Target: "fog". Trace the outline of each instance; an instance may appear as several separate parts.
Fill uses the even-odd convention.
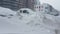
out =
[[[41,5],[43,3],[47,3],[51,5],[56,9],[60,11],[60,0],[40,0]]]

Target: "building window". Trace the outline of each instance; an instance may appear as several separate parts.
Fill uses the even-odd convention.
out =
[[[40,6],[39,7],[40,9]]]
[[[45,7],[45,9],[48,9],[48,7]]]
[[[37,7],[38,9],[38,6]]]

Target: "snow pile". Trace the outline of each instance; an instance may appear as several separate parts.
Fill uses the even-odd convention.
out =
[[[11,14],[15,14],[15,12],[7,8],[0,7],[0,14],[8,15]]]
[[[41,12],[40,16],[40,18],[42,14],[43,19],[42,17],[42,22],[45,26],[50,28],[53,29],[60,29],[60,20],[59,22],[60,18],[60,12],[53,8],[51,5],[45,3],[41,5],[43,8],[42,10],[41,8],[40,14]]]
[[[42,5],[43,9],[42,10],[43,12],[51,15],[58,16],[59,15],[59,11],[58,11],[55,9],[50,5],[46,3],[43,3]]]
[[[18,9],[17,15],[19,16],[20,20],[23,20],[20,22],[24,23],[33,23],[35,19],[36,20],[37,20],[37,16],[38,16],[36,12],[35,12],[30,9],[25,8],[24,10],[24,8],[19,10]],[[28,12],[28,13],[27,14],[27,12]],[[31,21],[32,21],[33,22],[31,22]]]
[[[19,33],[20,34],[21,33],[21,34],[29,34],[30,33],[30,34],[40,34],[41,33],[41,34],[49,34],[50,33],[50,30],[45,28],[43,26],[40,26],[38,27],[38,26],[36,27],[35,25],[39,25],[39,24],[37,24],[38,21],[36,21],[36,20],[38,20],[37,18],[34,18],[33,20],[35,20],[35,21],[33,22],[32,20],[31,22],[28,23],[23,23],[24,20],[19,19],[19,17],[15,13],[17,12],[11,11],[10,9],[7,9],[7,8],[2,8],[0,7],[1,8],[1,12],[0,12],[1,15],[8,15],[5,17],[0,16],[0,33]],[[10,16],[11,18],[8,18],[8,16],[9,14],[12,14],[13,16]],[[34,25],[35,27],[32,27],[28,25]],[[30,18],[31,14],[29,13],[30,15],[29,15]],[[36,13],[32,14],[33,15]],[[17,24],[15,25],[15,24]],[[12,13],[11,13],[12,12]],[[27,17],[26,17],[27,18]],[[32,18],[31,18],[32,19]],[[22,22],[21,21],[22,21]],[[35,23],[34,22],[35,22]]]
[[[48,28],[51,28],[51,29],[60,29],[59,25],[60,26],[60,21],[59,20],[60,20],[60,15],[56,16],[56,14],[58,14],[59,12],[56,13],[56,12],[54,13],[54,11],[52,11],[53,13],[51,13],[51,10],[50,13],[48,13],[49,10],[46,12],[45,11],[41,11],[39,12],[39,11],[32,11],[32,10],[24,8],[23,9],[18,10],[18,12],[15,12],[11,10],[6,8],[2,8],[2,7],[0,7],[0,23],[4,23],[5,24],[5,23],[8,23],[9,24],[10,23],[11,24],[12,23],[12,24],[17,24],[14,26],[16,28],[15,30],[12,26],[13,29],[11,29],[11,31],[7,28],[9,26],[7,25],[5,32],[7,30],[8,31],[9,30],[11,32],[12,30],[14,30],[14,32],[26,32],[27,33],[28,32],[32,33],[32,32],[35,33],[36,32],[36,34],[39,33],[40,34],[41,33],[41,34],[45,34],[46,33],[46,34],[52,33],[50,31]],[[2,26],[0,30],[2,29],[4,31],[4,29],[2,29]],[[10,24],[9,27],[11,27]],[[53,14],[52,16],[51,14]],[[18,27],[16,25],[18,25]],[[31,26],[33,26],[31,27]],[[45,9],[44,9],[45,10]],[[51,14],[50,13],[51,13]],[[4,25],[5,26],[5,25]],[[15,26],[16,26],[16,27]],[[4,27],[3,27],[4,28]],[[17,28],[16,28],[17,27]],[[46,27],[47,27],[47,28]],[[7,29],[8,29],[8,30]],[[17,30],[16,30],[17,29]]]
[[[48,14],[44,14],[43,23],[42,21],[43,25],[44,25],[49,28],[54,29],[60,29],[60,23],[59,19],[60,21],[60,16],[53,16]]]
[[[30,10],[26,11],[29,12],[29,14],[25,14],[25,13],[23,13],[24,10],[26,10],[26,8],[25,9],[21,9],[18,11],[19,16],[22,16],[22,19],[24,19],[22,20],[22,23],[26,23],[26,24],[32,25],[32,26],[41,26],[40,24],[42,24],[44,26],[48,28],[51,28],[51,29],[60,29],[59,25],[60,26],[60,21],[59,21],[60,19],[59,11],[54,12],[53,9],[52,9],[49,7],[50,5],[47,6],[45,7],[48,7],[47,9],[47,12],[44,11],[41,11],[39,12],[38,10],[37,12],[31,11]],[[21,13],[22,10],[22,13]],[[32,14],[30,15],[30,14]],[[31,15],[33,15],[31,16]],[[44,10],[44,9],[43,10]],[[48,9],[49,9],[49,10]],[[51,10],[50,9],[51,9]],[[52,10],[52,11],[51,10]],[[49,12],[49,13],[48,12]],[[26,16],[27,15],[27,16]],[[21,18],[21,17],[20,17]],[[30,19],[29,19],[30,18]],[[58,19],[59,19],[59,20]],[[24,21],[24,22],[23,22]]]
[[[3,17],[11,17],[15,15],[17,13],[7,8],[0,7],[0,16]]]

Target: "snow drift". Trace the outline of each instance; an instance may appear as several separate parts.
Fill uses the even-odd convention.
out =
[[[47,34],[46,32],[50,33],[50,32],[48,32],[48,31],[50,31],[48,28],[50,28],[50,29],[60,29],[60,21],[59,20],[60,20],[60,15],[57,16],[54,16],[56,13],[53,12],[52,14],[54,15],[51,15],[51,14],[47,14],[47,12],[44,11],[40,11],[40,12],[39,11],[33,11],[29,9],[26,9],[26,8],[25,9],[23,8],[23,9],[21,9],[16,12],[6,8],[2,8],[2,7],[0,7],[0,23],[10,23],[10,24],[15,24],[19,26],[18,29],[19,29],[17,32],[24,32],[25,31],[25,32],[28,31],[28,32],[31,32],[32,30],[34,30],[34,34],[35,32],[39,31],[39,33],[42,33],[42,31],[44,31],[44,34],[46,33]],[[27,12],[23,12],[24,10],[27,10]],[[15,31],[14,32],[16,32],[16,30],[14,29]],[[23,10],[23,11],[21,12],[21,10]],[[58,12],[57,14],[60,13]],[[37,29],[36,31],[35,29]],[[22,17],[19,17],[22,16]],[[22,19],[19,19],[22,18]],[[4,22],[1,22],[4,21]],[[5,30],[6,31],[7,29]],[[17,15],[17,14],[19,14]],[[5,22],[5,21],[7,21]],[[19,31],[19,30],[21,30]],[[48,11],[49,11],[49,10]],[[14,27],[15,27],[15,26]],[[32,26],[32,27],[31,26]],[[46,28],[47,28],[47,29]],[[9,30],[9,29],[8,29]],[[28,29],[28,30],[27,29]],[[4,30],[3,30],[4,31]],[[48,30],[48,31],[47,31]],[[10,32],[11,32],[11,31]]]

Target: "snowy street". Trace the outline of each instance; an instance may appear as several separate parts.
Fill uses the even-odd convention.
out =
[[[37,12],[39,11],[35,12],[29,9],[24,8],[26,9],[22,9],[18,10],[18,12],[10,10],[11,9],[5,8],[0,7],[0,33],[8,33],[6,34],[11,33],[25,34],[55,34],[56,33],[54,29],[60,29],[59,25],[60,27],[60,23],[59,19],[60,21],[60,16],[55,16],[48,14],[43,13],[45,14],[41,13]],[[21,12],[20,10],[27,10],[27,12],[25,11],[24,13],[23,11]],[[22,17],[21,18],[21,16],[22,16]]]
[[[53,34],[54,32],[52,32],[48,29],[41,25],[38,25],[36,26],[34,25],[34,23],[33,24],[31,23],[31,24],[21,23],[19,18],[18,18],[18,16],[16,16],[16,12],[10,10],[10,9],[7,9],[7,8],[2,8],[2,7],[0,7],[0,33],[21,33],[21,34],[40,34],[41,33],[41,34]],[[13,16],[9,15],[12,14]],[[1,15],[2,14],[2,15]],[[4,16],[5,15],[5,16]],[[32,24],[32,25],[31,24]]]

